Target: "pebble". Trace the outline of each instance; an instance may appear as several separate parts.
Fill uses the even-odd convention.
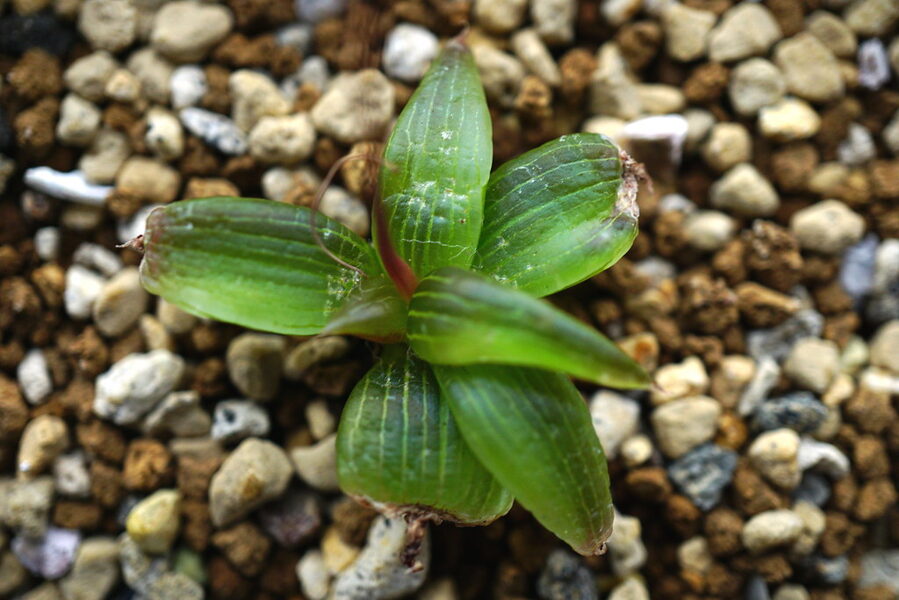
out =
[[[775,18],[767,8],[759,4],[751,3],[739,3],[726,11],[717,25],[709,35],[709,56],[713,62],[730,62],[766,53],[771,46],[783,36]]]
[[[650,391],[652,403],[658,405],[677,399],[704,394],[708,389],[710,381],[704,365],[698,357],[692,356],[686,358],[680,363],[673,363],[662,366],[656,372],[654,376],[655,387]]]
[[[769,329],[752,331],[747,335],[747,347],[750,356],[761,362],[766,356],[778,362],[785,359],[797,341],[807,337],[818,337],[823,333],[824,319],[822,315],[813,309],[801,309],[778,326]]]
[[[304,160],[312,154],[316,138],[315,129],[307,112],[293,115],[272,117],[267,116],[260,118],[250,133],[248,139],[250,154],[261,163],[272,164],[290,164],[299,162]]]
[[[528,0],[475,0],[474,7],[474,14],[477,24],[492,33],[503,34],[511,32],[519,28],[523,22],[528,4]]]
[[[861,87],[871,90],[878,90],[890,80],[890,65],[885,46],[881,40],[874,38],[865,41],[859,46],[858,57],[858,82]]]
[[[865,127],[857,123],[850,123],[847,136],[837,147],[837,158],[843,164],[850,166],[861,166],[870,161],[876,158],[877,154],[876,146],[873,138],[869,130]]]
[[[598,600],[599,596],[596,582],[592,573],[583,563],[581,558],[564,549],[557,549],[550,553],[537,581],[537,595],[543,600],[566,600],[570,599],[587,600]]]
[[[701,148],[702,156],[706,163],[716,171],[723,172],[741,163],[748,162],[752,157],[752,141],[747,128],[738,123],[722,122],[714,125],[709,132],[709,136]]]
[[[157,318],[149,314],[142,314],[138,321],[138,329],[144,342],[147,351],[161,349],[172,351],[176,351],[176,345],[174,339]]]
[[[826,518],[824,513],[819,507],[812,503],[803,501],[797,501],[792,509],[793,513],[801,519],[802,523],[802,529],[798,537],[791,548],[792,553],[804,556],[811,554],[815,549],[824,530],[826,525]]]
[[[208,85],[205,73],[200,66],[194,64],[180,65],[173,70],[170,81],[171,99],[172,107],[177,110],[193,106],[199,103],[208,90]]]
[[[33,405],[42,404],[48,397],[53,389],[53,385],[48,366],[43,352],[38,347],[28,351],[17,367],[17,379],[26,400]]]
[[[784,364],[784,374],[799,387],[811,390],[820,394],[824,392],[839,372],[840,368],[839,349],[833,341],[813,338],[805,338],[796,342],[786,360]]]
[[[808,437],[802,437],[797,453],[797,463],[800,470],[823,473],[834,480],[838,480],[846,476],[850,469],[850,462],[847,456],[834,445],[812,439]]]
[[[280,500],[266,505],[258,511],[258,520],[261,526],[274,540],[280,546],[286,548],[295,548],[308,541],[319,531],[322,521],[321,510],[319,506],[320,498],[315,494],[310,492],[288,491]]]
[[[777,211],[780,205],[780,200],[778,194],[768,180],[763,177],[754,166],[748,163],[744,163],[736,166],[728,171],[712,185],[710,192],[712,205],[736,215],[748,217],[757,217],[770,215]]]
[[[90,498],[91,477],[89,472],[85,454],[79,450],[72,452],[58,456],[54,462],[53,467],[54,486],[57,494],[75,498]]]
[[[0,594],[11,597],[12,593],[18,588],[22,587],[28,579],[28,573],[12,552],[8,551],[0,551]]]
[[[226,459],[212,478],[209,490],[209,511],[213,523],[217,528],[231,524],[265,503],[279,498],[286,489],[293,471],[290,461],[282,449],[270,442],[256,438],[249,438],[241,443]]]
[[[217,403],[214,411],[211,432],[212,438],[231,445],[248,437],[263,437],[268,434],[270,427],[268,413],[256,403],[250,400],[225,400]]]
[[[64,598],[75,600],[103,600],[108,597],[110,593],[119,581],[118,546],[113,538],[101,536],[84,539],[78,548],[71,571],[59,581],[59,586]]]
[[[849,560],[847,556],[840,556],[830,558],[816,555],[808,557],[801,561],[797,561],[799,567],[801,567],[800,576],[811,583],[818,583],[827,586],[835,586],[840,584],[847,578],[849,569]]]
[[[865,231],[865,219],[838,200],[824,200],[796,212],[790,220],[790,228],[803,249],[829,254],[839,254],[860,240]]]
[[[148,148],[154,155],[165,161],[171,161],[181,157],[184,151],[184,137],[182,127],[178,119],[172,112],[158,107],[153,107],[146,114],[147,129],[145,135],[145,141]]]
[[[875,269],[873,281],[873,291],[880,293],[888,293],[890,289],[899,284],[899,240],[895,239],[886,239],[877,248],[875,263]]]
[[[143,552],[150,554],[163,554],[168,552],[178,535],[180,524],[180,514],[181,494],[176,490],[163,489],[155,492],[142,500],[133,507],[128,515],[125,527],[129,536]]]
[[[846,23],[856,34],[868,37],[885,35],[899,19],[899,7],[891,0],[855,0],[846,9],[843,15]]]
[[[791,429],[785,428],[762,433],[753,441],[748,450],[748,457],[753,466],[767,479],[772,483],[786,490],[794,489],[798,485],[801,478],[801,470],[798,463],[798,455],[800,444],[799,435]]]
[[[307,23],[290,23],[279,28],[275,34],[277,43],[282,46],[295,48],[304,55],[309,54],[312,46],[314,31],[313,26]]]
[[[30,420],[23,431],[19,444],[17,459],[17,469],[20,476],[25,479],[32,479],[48,470],[59,455],[65,451],[69,443],[68,429],[65,422],[59,417],[48,414],[43,414]]]
[[[613,531],[607,542],[612,570],[617,576],[622,577],[635,573],[645,564],[647,557],[647,550],[641,538],[642,528],[640,520],[635,517],[623,515],[616,512]]]
[[[347,338],[339,336],[323,336],[312,338],[301,343],[289,351],[284,361],[284,374],[286,378],[295,381],[300,380],[309,368],[320,363],[338,360],[347,355],[351,348],[351,344]]]
[[[124,133],[112,129],[104,128],[99,130],[91,145],[81,157],[78,166],[86,181],[93,184],[108,184],[113,183],[120,167],[131,154],[131,147],[128,138]],[[103,196],[104,202],[112,188],[107,188]]]
[[[114,72],[107,82],[104,91],[106,97],[111,100],[128,104],[138,101],[141,97],[142,88],[140,80],[127,69],[121,68]]]
[[[806,28],[813,35],[836,56],[842,58],[852,57],[856,54],[857,46],[856,36],[843,20],[829,11],[823,10],[816,10],[806,19]]]
[[[85,100],[92,102],[98,102],[103,100],[106,83],[119,66],[113,56],[108,52],[100,50],[79,58],[71,63],[63,75],[64,81],[67,88]]]
[[[812,137],[819,131],[821,124],[821,119],[808,103],[800,99],[789,97],[760,108],[758,126],[761,133],[767,138],[781,142],[786,142],[805,139]]]
[[[755,515],[746,522],[741,532],[741,539],[743,544],[751,553],[758,554],[770,549],[791,544],[799,537],[803,527],[803,521],[791,510],[770,510]]]
[[[892,320],[882,325],[876,332],[870,343],[870,363],[874,366],[886,369],[896,374],[899,374],[899,320]]]
[[[135,40],[137,23],[137,11],[133,3],[129,0],[85,0],[79,9],[78,29],[90,43],[93,48],[115,52],[125,49]]]
[[[684,235],[688,244],[698,250],[705,252],[713,252],[721,249],[731,240],[736,229],[736,222],[729,216],[719,211],[709,210],[702,210],[691,214],[686,219],[683,226]]]
[[[24,535],[18,535],[11,541],[11,548],[22,565],[33,574],[51,580],[58,579],[68,571],[73,563],[81,540],[81,535],[79,531],[49,526],[42,537],[31,537]]]
[[[191,331],[199,320],[197,317],[166,301],[160,297],[157,303],[157,317],[162,324],[171,335],[182,335]]]
[[[181,186],[181,177],[179,171],[160,160],[141,156],[131,156],[122,166],[116,176],[116,191],[139,198],[148,203],[155,203],[166,204],[176,199]]]
[[[260,119],[265,116],[280,116],[287,115],[290,111],[290,104],[281,92],[272,79],[265,75],[251,70],[242,69],[232,73],[229,78],[229,89],[232,100],[232,117],[234,124],[244,132],[250,132]]]
[[[328,436],[336,430],[337,421],[330,411],[326,400],[322,399],[317,399],[307,404],[304,411],[310,432],[315,440],[320,440]]]
[[[366,598],[376,600],[402,597],[410,594],[422,586],[427,576],[430,559],[430,547],[429,536],[426,532],[417,558],[420,568],[410,570],[399,560],[406,543],[407,526],[403,521],[390,519],[380,516],[374,522],[369,532],[366,545],[355,561],[336,576],[331,597],[335,600],[349,600],[359,598]]]
[[[607,390],[600,390],[590,399],[589,408],[594,428],[608,458],[613,460],[618,454],[618,450],[624,440],[637,433],[640,423],[640,406],[638,402],[614,392]]]
[[[106,214],[105,210],[99,206],[91,206],[84,204],[71,204],[62,206],[62,212],[60,216],[60,223],[63,227],[80,233],[86,235],[96,230],[102,223]]]
[[[168,103],[171,90],[170,85],[171,78],[174,71],[174,65],[150,47],[145,47],[132,53],[127,62],[127,68],[140,82],[143,95],[149,100],[164,105]]]
[[[668,116],[673,113],[679,113],[685,108],[686,100],[683,92],[677,87],[664,84],[651,84],[641,83],[636,85],[636,90],[643,112],[652,115],[663,115]]]
[[[364,203],[341,187],[332,185],[323,193],[319,208],[321,213],[340,222],[361,237],[367,237],[370,229],[370,214]]]
[[[94,104],[73,93],[69,93],[63,99],[60,109],[60,116],[56,128],[56,136],[60,142],[67,145],[83,147],[89,145],[99,129],[101,118],[101,112]]]
[[[192,0],[185,0],[166,3],[161,6],[155,16],[149,42],[159,53],[176,62],[190,62],[203,60],[209,51],[231,31],[233,24],[233,18],[230,10],[222,5],[203,3]]]
[[[121,258],[115,253],[101,245],[89,242],[82,242],[76,249],[72,256],[73,263],[77,264],[100,273],[105,277],[113,277],[123,269],[123,263]]]
[[[46,532],[49,512],[53,503],[54,486],[52,477],[45,476],[30,480],[0,480],[0,510],[0,521],[8,527],[17,531],[26,537],[39,538]]]
[[[423,77],[431,62],[437,55],[439,48],[439,41],[436,35],[422,26],[405,23],[400,23],[388,32],[386,36],[382,55],[383,67],[388,76],[403,81],[411,83],[417,82]]]
[[[861,588],[879,585],[885,585],[893,589],[895,594],[899,594],[899,549],[872,549],[865,552],[860,559],[860,575],[857,585]]]
[[[129,267],[122,270],[106,282],[93,304],[92,312],[94,321],[99,331],[104,335],[110,337],[116,337],[126,332],[134,326],[139,318],[146,310],[150,295],[142,287],[137,267]]]
[[[290,457],[297,472],[301,479],[314,489],[327,492],[335,492],[339,490],[337,470],[336,434],[332,434],[312,445],[293,448],[290,452]]]
[[[181,380],[185,368],[184,359],[166,350],[155,350],[145,354],[130,354],[116,363],[107,371],[99,376],[96,381],[96,393],[92,410],[99,416],[112,421],[119,425],[135,424],[161,400],[175,388]]]
[[[298,562],[296,568],[296,573],[304,596],[309,600],[325,600],[329,593],[331,580],[321,552],[313,549],[306,552]]]
[[[205,597],[204,588],[198,583],[186,575],[179,573],[164,573],[148,585],[145,596],[148,600],[166,600],[172,598],[176,598],[179,600],[203,600]]]
[[[696,108],[689,108],[683,112],[683,117],[687,125],[687,130],[684,143],[684,148],[689,152],[695,151],[705,139],[715,122],[715,117],[707,110]]]
[[[241,392],[254,400],[266,401],[276,397],[279,388],[282,370],[282,363],[286,344],[282,336],[252,333],[245,333],[231,340],[226,355],[228,372],[232,381]]]
[[[151,211],[163,205],[159,204],[151,204],[141,207],[132,217],[125,219],[120,219],[117,225],[116,232],[120,243],[125,243],[145,233],[147,219]]]
[[[345,10],[347,4],[347,0],[294,0],[294,5],[298,17],[302,20],[309,23],[315,24],[329,18],[337,16]]]
[[[681,492],[685,495],[701,510],[708,511],[719,503],[724,489],[731,481],[737,462],[737,453],[713,444],[705,444],[695,448],[671,463],[668,468],[668,475]]]
[[[714,559],[709,550],[708,540],[701,536],[695,536],[682,543],[677,549],[677,557],[678,563],[682,570],[700,574],[705,574],[713,564]]]
[[[795,392],[778,398],[765,401],[758,407],[753,416],[753,427],[764,431],[785,428],[789,428],[801,433],[810,433],[814,431],[823,423],[827,416],[827,408],[809,392]]]
[[[118,545],[122,576],[126,584],[133,590],[142,594],[147,593],[151,584],[161,577],[168,569],[166,557],[153,558],[145,554],[135,542],[127,533],[123,533],[118,540]]]
[[[892,119],[884,128],[881,133],[884,142],[891,152],[895,155],[899,155],[899,109],[894,114]]]
[[[573,0],[531,0],[531,16],[535,29],[542,39],[549,45],[566,44],[571,42],[574,38],[574,28],[577,10],[577,2]]]
[[[100,206],[104,205],[108,196],[114,189],[110,186],[92,184],[87,180],[84,173],[78,170],[67,172],[63,172],[44,166],[28,168],[24,174],[24,182],[30,188],[53,197],[74,202],[95,206]]]
[[[246,134],[228,117],[202,108],[190,107],[180,110],[179,117],[182,124],[187,130],[224,154],[229,155],[241,155],[246,153],[248,149]]]
[[[665,34],[666,49],[669,55],[677,61],[688,62],[701,58],[706,54],[709,35],[717,20],[716,15],[709,11],[690,7],[677,3],[673,3],[666,6],[662,14],[662,24]]]
[[[717,420],[721,413],[720,404],[712,398],[701,396],[669,401],[655,409],[650,418],[660,449],[668,456],[672,458],[680,457],[695,447],[708,441],[714,436],[717,428]]]
[[[350,144],[380,137],[392,119],[394,111],[394,88],[387,78],[378,70],[367,69],[353,74],[344,73],[334,78],[325,94],[316,103],[311,112],[311,117],[316,129],[322,134],[327,135],[344,144]]]
[[[827,479],[821,475],[811,472],[804,472],[800,483],[793,493],[793,498],[794,502],[807,502],[815,505],[823,508],[831,496],[831,486]]]
[[[200,404],[200,395],[195,391],[181,391],[170,393],[144,418],[141,427],[146,434],[155,436],[168,435],[175,437],[196,437],[209,435],[213,420]]]
[[[810,600],[810,595],[804,586],[796,584],[784,584],[779,586],[772,597],[772,600]]]
[[[634,468],[647,462],[652,456],[654,451],[654,447],[649,437],[642,434],[638,434],[625,439],[621,445],[619,453],[625,465],[629,468]]]
[[[526,74],[525,67],[518,59],[487,44],[477,44],[472,47],[472,52],[486,95],[501,106],[508,108],[513,107],[522,81]]]
[[[789,91],[800,97],[813,102],[828,102],[844,95],[844,85],[838,62],[829,49],[810,33],[801,33],[779,43],[773,53],[774,61],[782,71]]]
[[[551,87],[558,87],[562,82],[562,76],[559,68],[545,44],[534,29],[526,28],[515,33],[511,38],[511,48],[524,66],[531,72]]]

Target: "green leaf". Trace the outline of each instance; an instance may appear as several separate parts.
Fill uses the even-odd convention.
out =
[[[333,313],[322,333],[330,335],[353,335],[374,341],[385,343],[401,341],[405,337],[408,306],[400,297],[396,287],[390,279],[382,276],[367,278],[351,293],[342,306]]]
[[[429,365],[413,356],[405,345],[387,346],[381,359],[353,390],[341,416],[337,444],[339,481],[344,491],[389,513],[418,518],[434,518],[468,524],[487,523],[506,513],[511,506],[512,497],[479,462],[462,439]]]
[[[463,437],[473,452],[490,471],[544,526],[585,556],[599,553],[611,531],[613,514],[606,460],[585,403],[569,379],[560,374],[535,369],[483,365],[463,367],[433,366],[434,371]]]
[[[644,388],[650,381],[645,371],[606,337],[544,301],[499,284],[482,275],[448,266],[423,279],[410,302],[407,334],[413,349],[424,359],[437,364],[462,365],[478,363],[494,363],[537,367],[560,371],[604,385],[623,388]]]
[[[340,265],[318,247],[313,238],[310,222],[311,211],[307,208],[259,199],[217,197],[178,202],[154,210],[149,217],[143,241],[145,252],[141,267],[141,278],[145,288],[191,313],[260,330],[286,334],[308,335],[318,333],[327,322],[328,318],[363,277],[360,273]],[[382,272],[372,247],[346,227],[322,215],[316,215],[317,228],[324,245],[339,258],[373,276]]]
[[[400,115],[386,146],[380,176],[380,195],[390,238],[400,257],[404,259],[419,278],[442,266],[451,265],[469,267],[476,249],[483,220],[484,188],[488,180],[492,161],[492,133],[490,117],[477,69],[468,49],[459,42],[451,41],[434,61],[428,72]]]
[[[603,135],[583,133],[558,138],[505,163],[492,174],[486,190],[485,219],[473,267],[507,284],[539,297],[547,295],[576,284],[611,266],[628,250],[637,234],[638,209],[635,200],[637,182],[628,161],[622,159],[619,148]]]

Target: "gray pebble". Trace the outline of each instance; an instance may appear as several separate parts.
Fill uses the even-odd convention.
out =
[[[263,529],[283,548],[295,548],[308,540],[318,532],[321,526],[322,517],[318,496],[312,493],[296,491],[289,491],[284,497],[277,501],[266,505],[258,511],[258,520]]]
[[[613,531],[608,540],[609,559],[614,573],[620,578],[637,572],[644,566],[647,558],[647,550],[642,540],[642,526],[640,520],[635,517],[621,514],[616,511]]]
[[[889,60],[886,49],[882,41],[877,38],[872,38],[861,43],[858,49],[858,81],[859,85],[870,90],[878,90],[891,79]]]
[[[596,583],[592,573],[583,563],[581,558],[566,550],[557,549],[550,554],[537,582],[537,594],[543,600],[597,600],[599,596]]]
[[[850,463],[845,454],[832,444],[818,441],[808,437],[803,437],[800,441],[797,457],[798,468],[803,471],[811,470],[825,474],[835,480],[840,479],[848,474],[850,469]]]
[[[24,567],[34,574],[47,579],[57,579],[66,573],[73,563],[81,538],[80,532],[50,526],[42,537],[30,537],[23,535],[18,535],[12,540],[11,548]]]
[[[294,0],[294,4],[298,17],[303,21],[314,24],[329,18],[340,15],[345,9],[347,4],[346,0]]]
[[[811,583],[833,586],[838,585],[847,579],[849,567],[849,560],[847,556],[841,556],[830,558],[818,555],[813,555],[800,560],[797,565],[802,577]]]
[[[116,363],[107,371],[99,376],[96,381],[96,389],[93,409],[98,416],[113,421],[118,425],[134,424],[177,386],[184,372],[184,362],[182,358],[165,350],[156,350],[145,354],[131,354]]]
[[[823,331],[824,317],[814,309],[804,309],[799,311],[778,326],[769,329],[752,331],[747,336],[748,354],[760,362],[767,355],[778,361],[785,359],[798,339],[809,337],[819,337]]]
[[[382,58],[384,69],[389,76],[407,82],[417,82],[422,78],[431,62],[436,56],[439,49],[439,44],[437,36],[427,29],[418,25],[400,23],[387,33]]]
[[[873,549],[863,554],[860,561],[861,571],[858,587],[866,587],[884,584],[889,586],[899,595],[899,549]]]
[[[91,494],[91,479],[85,455],[82,451],[77,450],[57,457],[54,463],[53,470],[55,489],[58,494],[76,498],[89,498]]]
[[[796,392],[777,398],[767,400],[760,405],[753,416],[753,425],[756,429],[765,430],[779,429],[783,427],[790,428],[800,433],[810,433],[816,430],[827,417],[827,408],[811,392]]]
[[[255,402],[251,400],[226,400],[217,403],[214,410],[211,432],[212,438],[225,443],[235,443],[249,437],[263,437],[268,434],[270,427],[269,415]]]
[[[792,497],[794,502],[805,501],[819,507],[823,507],[831,496],[831,486],[827,479],[821,475],[811,472],[804,473],[799,485],[794,491]]]
[[[877,157],[877,149],[873,137],[867,128],[860,124],[856,123],[850,123],[847,136],[837,147],[837,156],[839,161],[844,164],[850,166],[860,166]]]
[[[200,404],[200,395],[195,391],[181,391],[170,393],[147,415],[142,424],[142,430],[149,435],[170,435],[174,437],[197,437],[207,435],[210,430],[212,419]]]
[[[53,390],[53,385],[48,366],[43,353],[40,349],[34,348],[28,351],[17,367],[17,380],[27,401],[33,405],[43,404]]]
[[[677,487],[698,507],[706,511],[714,507],[720,501],[723,490],[731,481],[737,461],[737,454],[714,444],[705,444],[692,450],[669,465],[668,474]]]
[[[125,582],[131,589],[140,594],[146,594],[150,586],[154,582],[168,570],[167,557],[151,558],[143,552],[127,533],[123,533],[119,538],[118,542],[121,571]]]
[[[747,581],[744,593],[744,600],[770,600],[770,596],[766,582],[760,575],[754,575]]]
[[[308,55],[311,49],[314,33],[313,28],[310,24],[304,23],[292,23],[282,27],[276,31],[275,36],[277,43],[282,46],[291,47],[296,49],[304,55]]]
[[[231,155],[241,155],[246,153],[248,149],[246,134],[228,117],[205,109],[193,107],[186,107],[179,112],[179,117],[183,126],[194,135],[198,137],[224,154]]]
[[[861,300],[872,288],[874,284],[875,263],[878,246],[878,239],[875,234],[869,233],[860,241],[845,250],[841,263],[839,275],[839,280],[842,287],[855,301]]]

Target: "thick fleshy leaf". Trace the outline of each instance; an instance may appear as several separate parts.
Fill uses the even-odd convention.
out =
[[[474,456],[460,435],[446,402],[440,398],[440,389],[428,364],[414,357],[405,345],[387,346],[381,359],[354,389],[343,411],[338,432],[338,471],[341,487],[347,493],[372,504],[384,512],[415,518],[433,518],[467,524],[487,523],[506,513],[511,505],[512,497]]]
[[[561,374],[529,368],[481,365],[464,367],[433,366],[434,371],[462,434],[472,451],[493,474],[544,526],[584,555],[598,554],[611,531],[613,514],[606,460],[585,403],[569,379]]]
[[[321,333],[328,334],[354,335],[362,338],[384,343],[399,342],[405,337],[408,306],[399,295],[396,287],[392,281],[385,276],[366,278],[331,316]]]
[[[604,385],[623,388],[644,388],[650,381],[645,371],[605,336],[542,300],[499,284],[480,274],[448,266],[423,279],[410,302],[407,326],[409,340],[414,350],[424,359],[437,364],[462,365],[480,363],[492,363],[538,367],[562,372]]]
[[[536,296],[544,296],[574,285],[611,266],[629,249],[637,233],[638,208],[635,200],[637,184],[631,161],[608,138],[597,134],[581,133],[558,138],[505,163],[492,174],[486,190],[485,218],[474,267],[509,285]]]
[[[360,273],[339,264],[316,244],[312,234],[309,209],[261,199],[215,197],[178,202],[154,210],[149,216],[143,242],[145,252],[141,267],[141,278],[145,288],[191,313],[270,332],[307,335],[318,333],[327,322],[329,316],[364,277]],[[371,246],[343,225],[322,215],[316,215],[316,224],[323,244],[339,258],[373,276],[381,273],[377,258]]]
[[[456,41],[450,41],[434,62],[400,115],[386,146],[380,177],[380,195],[390,239],[397,252],[419,278],[442,266],[451,265],[468,267],[476,250],[483,220],[484,189],[489,177],[492,160],[491,120],[477,70],[468,48]]]

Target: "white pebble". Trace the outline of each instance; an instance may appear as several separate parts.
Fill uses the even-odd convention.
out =
[[[53,197],[94,206],[100,206],[104,205],[108,196],[113,190],[113,186],[96,185],[88,182],[82,171],[61,172],[46,166],[28,168],[24,175],[25,184],[34,190],[44,193]]]
[[[145,141],[148,149],[161,159],[169,161],[179,158],[184,153],[184,137],[181,125],[177,117],[169,111],[158,107],[154,107],[148,111],[146,116],[147,128],[145,135]]]
[[[263,437],[268,434],[270,427],[270,420],[267,412],[255,402],[251,400],[225,400],[217,403],[214,410],[211,437],[224,443],[235,443],[249,437]]]
[[[30,404],[35,405],[43,403],[54,389],[48,366],[43,352],[38,347],[28,351],[17,367],[17,378],[23,394]]]
[[[92,103],[73,93],[68,93],[61,103],[59,120],[56,129],[56,135],[60,142],[67,145],[83,147],[89,145],[100,127],[101,111]]]
[[[56,260],[58,253],[60,241],[59,229],[56,227],[49,226],[43,227],[37,230],[34,237],[35,251],[42,260],[49,262]]]
[[[180,109],[196,105],[203,97],[207,93],[208,87],[206,76],[202,68],[196,65],[182,65],[173,70],[170,82],[172,107],[176,109]]]
[[[93,410],[99,416],[120,425],[135,424],[139,419],[175,388],[181,379],[184,369],[184,362],[182,358],[165,350],[156,350],[145,354],[130,354],[115,364],[107,371],[97,378]]]
[[[96,273],[82,266],[74,264],[66,272],[66,284],[64,292],[64,302],[67,314],[74,319],[79,320],[87,319],[90,315],[94,302],[99,295],[105,282],[104,278]]]
[[[76,248],[72,258],[73,262],[98,272],[102,274],[106,277],[111,277],[120,271],[124,266],[122,260],[117,254],[98,244],[90,242],[83,242]]]
[[[858,79],[859,85],[870,90],[878,90],[890,80],[890,67],[886,49],[882,41],[876,37],[862,43],[858,50]]]
[[[320,205],[320,211],[325,215],[338,221],[362,237],[367,236],[369,232],[370,220],[368,209],[360,200],[338,186],[331,186],[323,193]]]
[[[422,78],[431,62],[437,54],[439,47],[438,37],[424,27],[405,23],[397,24],[387,35],[382,56],[384,69],[389,76],[404,81],[412,83],[418,81]]]
[[[233,155],[241,155],[247,152],[247,142],[245,133],[229,118],[223,115],[199,108],[193,107],[187,107],[180,111],[179,118],[186,129],[209,145],[214,147],[224,154]]]

